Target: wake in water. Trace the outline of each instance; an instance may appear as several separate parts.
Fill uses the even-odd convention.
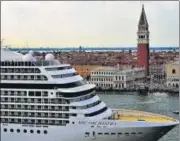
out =
[[[162,93],[164,92],[160,93],[162,92],[157,92],[152,94],[155,96],[168,96],[168,94],[166,93]]]
[[[124,103],[118,104],[119,108],[121,106],[131,105],[135,105],[148,104],[152,104],[160,102],[161,101],[155,100],[150,100],[148,101],[142,102],[138,102],[128,103]],[[116,106],[117,108],[117,105]]]

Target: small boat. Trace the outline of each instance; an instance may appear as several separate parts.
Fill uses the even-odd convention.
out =
[[[173,113],[175,114],[179,114],[179,111],[178,110],[174,110]]]
[[[148,94],[148,89],[149,91],[148,87],[147,87],[144,85],[140,85],[139,84],[138,89],[139,94],[146,95]]]

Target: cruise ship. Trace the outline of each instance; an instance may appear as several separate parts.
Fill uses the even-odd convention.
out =
[[[103,102],[95,92],[95,85],[87,83],[69,64],[61,64],[61,61],[58,61],[53,54],[49,53],[41,58],[34,55],[33,51],[29,51],[26,55],[20,53],[14,52],[6,48],[1,48],[1,81],[0,85],[1,91],[1,141],[155,141],[159,139],[177,125],[180,124],[178,120],[162,115],[147,112],[121,109],[112,109]]]

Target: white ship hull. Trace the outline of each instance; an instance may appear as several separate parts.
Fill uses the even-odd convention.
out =
[[[171,129],[175,126],[173,125],[168,125],[160,126],[156,125],[151,127],[127,127],[119,126],[121,123],[117,126],[104,127],[106,128],[100,127],[92,127],[88,125],[76,125],[70,124],[66,126],[59,126],[37,127],[24,127],[21,125],[11,124],[5,125],[1,124],[1,141],[155,141],[157,140],[165,134]],[[5,127],[7,130],[7,132],[2,131]],[[22,132],[25,128],[27,131],[27,133]],[[37,129],[41,131],[39,135],[37,132]],[[10,129],[14,129],[14,132],[10,132]],[[30,129],[34,131],[34,133],[30,133]],[[44,134],[44,130],[46,130],[48,134]],[[85,133],[87,133],[86,132],[90,133],[88,137]],[[20,129],[20,133],[17,132],[17,129]],[[103,134],[98,134],[101,133]],[[121,133],[123,134],[118,134]]]

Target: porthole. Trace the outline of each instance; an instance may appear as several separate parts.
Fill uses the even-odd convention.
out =
[[[40,134],[40,130],[37,130],[37,133]]]
[[[4,128],[4,132],[7,132],[7,130],[8,129]]]
[[[34,133],[34,131],[32,130],[30,130],[30,133]]]
[[[47,134],[47,130],[44,130],[44,134]]]
[[[27,133],[27,131],[28,130],[24,129],[24,133]]]
[[[10,129],[10,132],[14,132],[14,130],[12,129]]]
[[[17,132],[20,133],[20,129],[17,129]]]

